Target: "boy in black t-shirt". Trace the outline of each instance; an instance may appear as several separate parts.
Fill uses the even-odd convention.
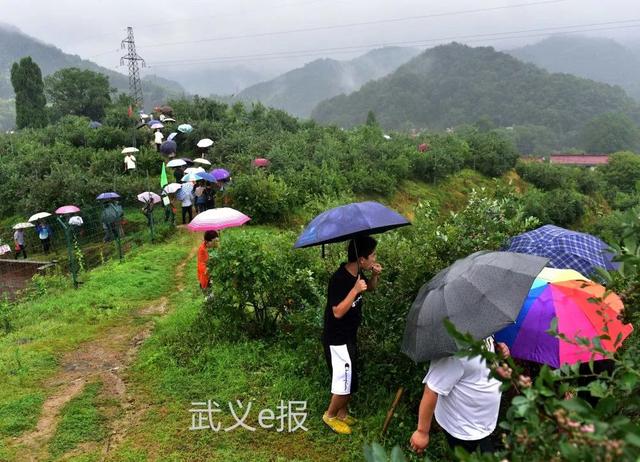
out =
[[[332,397],[328,408],[323,417],[323,421],[335,432],[341,434],[350,434],[354,419],[348,415],[347,408],[351,395],[358,387],[357,344],[357,331],[361,323],[362,315],[362,292],[374,290],[383,267],[376,262],[376,240],[368,235],[350,240],[348,248],[348,263],[343,263],[331,277],[328,288],[328,297],[324,317],[324,326],[322,339],[327,363],[331,376],[331,389]],[[366,278],[361,270],[372,270],[371,279]]]

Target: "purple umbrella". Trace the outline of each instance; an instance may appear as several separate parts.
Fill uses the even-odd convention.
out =
[[[168,141],[163,142],[160,147],[160,152],[167,155],[174,154],[176,153],[177,148],[177,144],[175,141],[171,140],[166,140]]]
[[[218,169],[213,169],[209,172],[217,181],[221,181],[229,178],[230,177],[230,173],[226,170],[221,168],[216,168]]]
[[[354,203],[334,208],[324,212],[313,219],[302,232],[293,248],[299,248],[344,241],[358,236],[379,233],[399,227],[412,224],[406,218],[394,211],[376,202],[369,201],[365,202]]]
[[[117,194],[118,193],[113,192],[104,192],[106,193],[102,193],[95,198],[98,200],[102,200],[117,199],[121,197]]]
[[[156,119],[153,119],[149,121],[148,120],[147,125],[150,127],[155,124],[161,124],[161,121],[160,121]]]

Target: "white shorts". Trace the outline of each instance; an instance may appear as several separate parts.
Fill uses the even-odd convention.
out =
[[[337,395],[348,395],[355,392],[357,388],[357,374],[355,362],[356,356],[354,346],[345,344],[343,345],[325,345],[325,353],[332,377],[331,382],[331,393]]]

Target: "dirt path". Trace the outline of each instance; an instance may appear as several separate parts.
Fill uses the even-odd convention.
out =
[[[169,307],[167,297],[163,297],[134,312],[127,319],[126,323],[113,326],[101,334],[99,338],[83,344],[76,350],[66,354],[61,361],[61,372],[46,382],[46,388],[54,391],[44,402],[42,412],[35,430],[21,436],[14,441],[15,446],[20,447],[22,461],[40,461],[49,459],[48,444],[57,427],[60,412],[67,403],[82,392],[87,383],[101,381],[103,385],[101,394],[105,397],[116,401],[115,411],[110,419],[111,432],[105,443],[102,451],[104,455],[123,438],[127,431],[141,416],[142,410],[135,406],[135,398],[127,393],[126,369],[135,359],[140,346],[152,333],[155,324],[153,317],[165,315]],[[184,278],[185,266],[195,255],[198,248],[194,248],[183,262],[176,267],[175,279],[178,292],[184,290]]]

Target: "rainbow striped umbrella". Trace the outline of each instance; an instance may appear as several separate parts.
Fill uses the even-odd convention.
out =
[[[510,347],[512,357],[549,365],[556,368],[564,364],[573,364],[591,360],[606,359],[600,354],[593,354],[587,346],[573,344],[572,340],[579,338],[591,338],[608,335],[609,339],[601,339],[601,345],[607,351],[614,352],[630,334],[633,329],[632,324],[624,324],[617,318],[623,308],[623,303],[617,295],[609,292],[601,285],[589,280],[575,270],[545,268],[534,281],[515,323],[495,334],[496,341],[505,343]],[[547,333],[554,318],[557,318],[557,329],[560,334],[564,334],[569,341],[562,340]]]

